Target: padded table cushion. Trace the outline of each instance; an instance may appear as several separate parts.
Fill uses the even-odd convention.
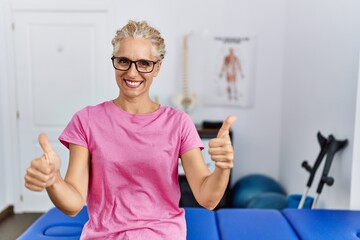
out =
[[[327,240],[331,239],[338,240],[360,240],[360,211],[340,210],[333,210],[285,209],[281,211],[265,209],[220,209],[216,211],[211,211],[200,208],[185,208],[185,215],[188,233],[187,240],[199,240],[203,239],[210,240],[233,240],[237,239],[256,240],[260,239],[289,240],[296,240],[300,239],[305,240]],[[44,214],[31,225],[18,239],[21,240],[71,240],[79,239],[84,224],[88,219],[87,209],[85,206],[77,216],[72,218],[67,216],[54,207]]]
[[[187,227],[187,240],[199,240],[203,239],[210,240],[219,240],[219,234],[216,220],[215,211],[212,211],[201,208],[185,208],[185,215]]]
[[[299,239],[296,234],[281,213],[277,210],[263,209],[220,209],[216,211],[220,233],[220,238],[223,240],[233,240],[237,239],[256,240],[263,239],[272,240],[297,240]]]
[[[332,239],[335,240],[360,240],[360,211],[340,210],[327,210],[315,209],[311,210],[307,209],[300,210],[294,209],[283,209],[283,214],[288,220],[302,240],[326,240]]]
[[[72,240],[79,239],[80,237],[83,226],[88,219],[87,209],[85,206],[78,215],[72,218],[64,214],[56,208],[53,208],[44,214],[31,225],[18,239],[23,240]],[[219,240],[219,236],[216,219],[215,212],[200,208],[185,208],[185,215],[187,226],[187,240],[197,240],[201,239],[212,240]]]
[[[83,226],[88,219],[88,215],[86,206],[81,211],[77,216],[72,218],[64,214],[56,208],[52,208],[33,223],[17,240],[55,240],[59,239],[64,240],[75,240],[79,239],[82,231]]]

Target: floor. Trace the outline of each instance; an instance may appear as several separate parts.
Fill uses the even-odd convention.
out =
[[[3,240],[14,240],[22,234],[34,221],[42,215],[42,213],[25,213],[21,214],[16,214],[8,216],[7,218],[0,222],[0,239]]]

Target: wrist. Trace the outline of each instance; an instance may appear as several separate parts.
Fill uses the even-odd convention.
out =
[[[231,169],[232,168],[225,168],[219,167],[215,165],[215,169],[214,172],[216,172],[218,174],[225,174],[230,175]]]
[[[57,188],[57,186],[59,186],[62,182],[63,180],[60,173],[60,170],[57,170],[55,174],[54,172],[54,176],[49,186],[45,188],[47,189],[45,190],[53,190]]]

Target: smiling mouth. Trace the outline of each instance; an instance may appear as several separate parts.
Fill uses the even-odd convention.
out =
[[[143,82],[144,81],[134,81],[124,80],[124,81],[128,87],[135,88],[139,87]]]

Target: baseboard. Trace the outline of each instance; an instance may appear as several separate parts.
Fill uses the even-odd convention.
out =
[[[9,205],[9,206],[5,208],[1,213],[0,211],[0,222],[1,222],[9,216],[13,215],[14,213],[14,207],[13,205]]]

